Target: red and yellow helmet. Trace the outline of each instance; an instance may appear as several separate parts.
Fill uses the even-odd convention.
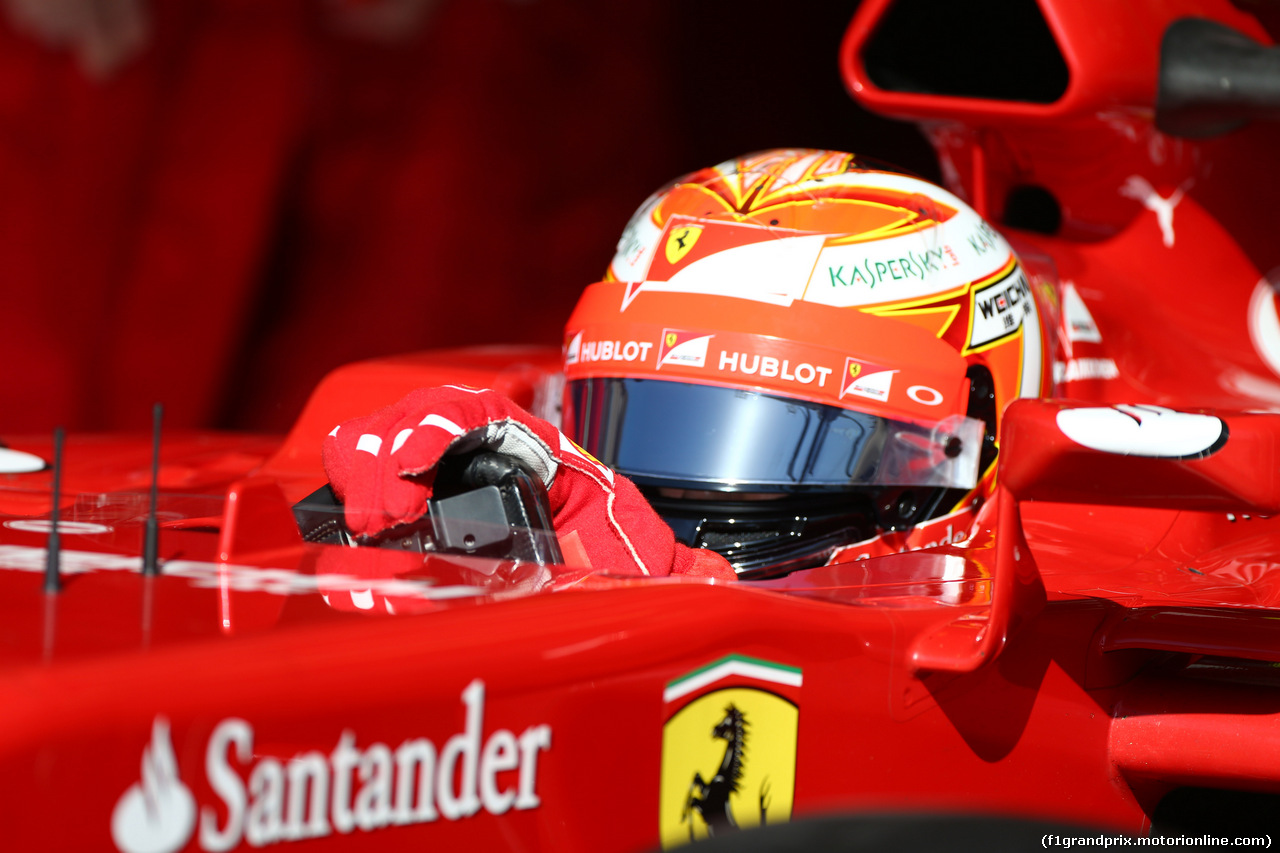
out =
[[[860,163],[852,154],[818,150],[775,150],[745,156],[686,176],[647,199],[628,225],[604,280],[587,287],[566,327],[566,431],[577,443],[636,482],[684,542],[719,550],[744,574],[774,573],[823,562],[842,548],[980,504],[993,486],[998,413],[1015,397],[1039,395],[1048,382],[1046,339],[1034,295],[1009,244],[966,204],[940,188],[917,178]]]

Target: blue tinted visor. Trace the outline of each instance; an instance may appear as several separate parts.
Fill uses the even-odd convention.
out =
[[[952,416],[933,425],[908,424],[849,409],[745,390],[649,379],[593,378],[569,382],[566,391],[565,431],[591,454],[641,485],[733,492],[783,492],[844,490],[873,485],[926,485],[969,489],[975,485],[983,425],[974,419]]]

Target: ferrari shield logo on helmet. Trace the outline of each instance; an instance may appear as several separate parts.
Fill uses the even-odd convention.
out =
[[[564,360],[566,365],[573,365],[577,364],[579,360],[583,333],[580,331],[567,340],[564,346]]]
[[[657,359],[657,369],[661,369],[663,365],[674,365],[697,368],[705,367],[709,342],[714,335],[675,329],[664,329]]]
[[[850,358],[846,358],[845,369],[840,394],[840,400],[851,394],[881,401],[885,401],[888,397],[896,370],[887,370],[882,367]]]
[[[694,225],[684,225],[675,229],[669,234],[665,249],[665,257],[669,264],[676,264],[684,258],[692,249],[702,232],[702,227]]]
[[[660,837],[664,848],[757,826],[789,821],[794,794],[799,707],[796,700],[802,680],[800,669],[732,654],[670,683],[664,692],[669,715],[664,726],[659,811]]]

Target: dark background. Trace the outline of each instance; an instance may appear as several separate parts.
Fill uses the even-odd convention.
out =
[[[937,167],[930,148],[915,126],[878,117],[857,106],[845,89],[837,67],[838,48],[858,2],[822,2],[818,0],[787,2],[710,0],[669,6],[673,19],[684,24],[669,27],[670,38],[664,47],[675,78],[690,81],[700,95],[715,93],[707,106],[672,111],[671,119],[682,129],[680,167],[692,170],[747,151],[780,146],[798,146],[849,150],[890,162],[938,181]]]
[[[844,148],[938,179],[932,153],[915,127],[873,117],[852,103],[838,75],[836,51],[857,3],[813,0],[652,0],[638,5],[589,0],[101,0],[0,0],[0,293],[10,328],[0,339],[0,432],[42,432],[57,424],[80,430],[146,429],[152,401],[166,402],[169,425],[285,431],[320,377],[344,362],[420,349],[498,342],[556,343],[580,288],[601,276],[628,216],[648,194],[676,176],[754,150],[780,146]],[[130,52],[105,71],[76,40],[29,19],[55,6],[108,8],[133,3],[146,17]],[[353,34],[349,22],[384,3],[427,10],[388,37]]]

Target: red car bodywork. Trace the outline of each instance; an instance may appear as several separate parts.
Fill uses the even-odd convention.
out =
[[[1041,5],[1071,73],[1066,94],[1045,106],[886,91],[871,84],[859,55],[889,3],[869,0],[855,18],[841,58],[847,83],[866,106],[922,122],[960,192],[997,222],[1009,189],[1029,183],[1049,189],[1062,205],[1062,226],[1054,236],[1005,229],[1029,268],[1046,281],[1071,284],[1087,303],[1098,335],[1062,335],[1060,395],[1075,402],[1016,402],[1001,425],[1000,488],[971,539],[809,570],[769,581],[628,580],[478,559],[303,544],[289,506],[324,483],[318,448],[333,424],[388,403],[414,387],[453,381],[496,388],[528,407],[558,369],[559,353],[541,349],[454,350],[352,365],[328,377],[286,440],[211,434],[167,434],[159,470],[162,574],[139,573],[151,452],[146,439],[71,437],[65,450],[61,594],[43,592],[51,472],[0,475],[0,760],[5,837],[17,849],[223,850],[288,841],[310,848],[645,850],[692,830],[693,769],[708,779],[730,740],[681,726],[695,708],[762,702],[743,747],[747,758],[775,768],[770,785],[745,790],[769,820],[832,813],[961,811],[1067,821],[1142,835],[1164,796],[1180,786],[1280,794],[1280,596],[1273,556],[1280,545],[1280,422],[1280,366],[1268,348],[1280,335],[1268,272],[1279,262],[1270,203],[1278,186],[1273,131],[1259,125],[1201,143],[1165,138],[1150,124],[1160,35],[1184,13],[1212,17],[1270,45],[1257,20],[1225,2]],[[1199,460],[1126,456],[1085,448],[1062,434],[1059,412],[1119,402],[1219,413],[1230,435],[1221,450]],[[1166,202],[1184,186],[1170,220],[1117,189],[1136,173]],[[50,458],[50,441],[13,439],[9,447]]]

